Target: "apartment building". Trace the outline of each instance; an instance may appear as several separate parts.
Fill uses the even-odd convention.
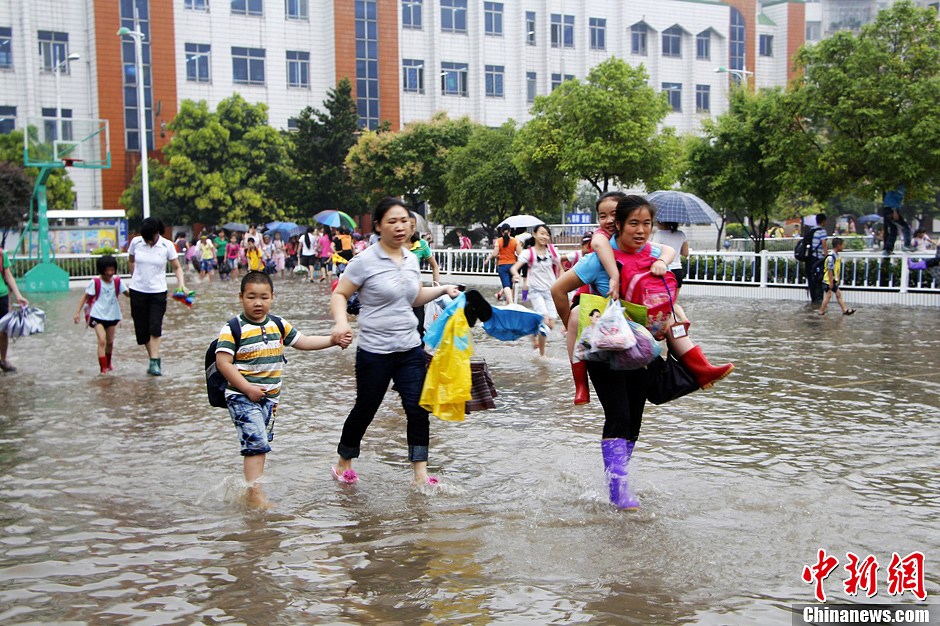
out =
[[[793,76],[790,61],[807,31],[802,0],[630,0],[323,0],[10,0],[0,4],[0,134],[23,127],[28,116],[55,117],[56,101],[61,101],[61,117],[109,119],[113,168],[103,171],[69,171],[76,183],[78,208],[118,208],[118,199],[138,167],[141,142],[137,93],[138,66],[132,37],[116,35],[120,26],[142,33],[144,100],[148,152],[156,159],[172,135],[166,128],[183,99],[204,100],[212,107],[233,94],[268,105],[271,125],[288,130],[304,106],[320,107],[327,91],[345,76],[352,82],[362,127],[373,128],[386,119],[394,129],[442,110],[495,127],[508,119],[525,122],[535,96],[547,94],[567,78],[584,78],[592,67],[612,55],[647,70],[651,87],[667,93],[673,109],[664,122],[682,133],[697,133],[703,120],[725,112],[731,81],[745,79],[753,88],[783,85]]]

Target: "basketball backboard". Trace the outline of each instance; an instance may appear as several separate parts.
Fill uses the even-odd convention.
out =
[[[62,167],[67,166],[89,169],[108,169],[111,165],[108,120],[46,117],[29,117],[24,135],[24,164],[28,167]]]

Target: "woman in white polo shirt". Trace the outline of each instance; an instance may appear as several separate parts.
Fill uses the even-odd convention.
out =
[[[174,244],[161,236],[164,226],[161,220],[150,216],[142,222],[140,235],[133,238],[128,246],[129,266],[132,275],[130,285],[131,313],[138,345],[146,346],[150,361],[147,373],[154,376],[162,375],[159,352],[162,333],[162,324],[167,304],[166,264],[170,264],[176,276],[179,289],[186,291],[183,273]]]
[[[374,209],[372,219],[376,231],[380,236],[379,242],[352,258],[333,293],[330,303],[334,324],[331,336],[340,339],[352,334],[346,313],[348,299],[358,290],[361,309],[358,317],[359,337],[356,355],[357,399],[345,422],[338,448],[339,459],[332,471],[336,480],[349,484],[357,482],[358,476],[352,468],[352,459],[359,457],[361,440],[379,407],[392,379],[398,389],[407,418],[408,457],[413,467],[415,485],[436,484],[438,479],[428,476],[429,413],[418,404],[427,368],[421,340],[412,307],[422,305],[445,294],[456,297],[460,291],[453,285],[422,287],[418,258],[409,250],[411,229],[410,213],[402,201],[396,198],[383,198]]]

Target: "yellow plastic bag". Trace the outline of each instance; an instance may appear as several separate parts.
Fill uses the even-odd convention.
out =
[[[470,336],[470,329],[463,308],[458,308],[445,325],[440,345],[434,355],[427,372],[420,400],[421,406],[442,420],[449,421],[463,421],[465,417],[465,403],[471,399],[471,373],[470,358],[473,352]]]

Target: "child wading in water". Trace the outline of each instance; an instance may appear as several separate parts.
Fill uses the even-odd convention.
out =
[[[258,483],[263,473],[266,455],[271,449],[269,443],[274,438],[274,425],[281,385],[284,345],[303,350],[318,350],[338,345],[345,350],[352,339],[344,336],[334,340],[329,336],[303,336],[287,321],[269,314],[274,297],[273,283],[269,275],[251,270],[242,280],[239,299],[243,307],[243,314],[225,323],[220,331],[216,353],[216,366],[228,382],[225,393],[230,415],[240,437],[244,476],[248,486],[246,501],[249,506],[268,509],[270,505]],[[232,329],[236,323],[240,334],[237,341]]]
[[[621,286],[626,286],[637,273],[648,271],[654,276],[663,276],[676,253],[670,246],[649,243],[655,210],[643,198],[614,191],[603,194],[596,203],[599,226],[592,237],[591,246],[609,279],[608,288],[606,295],[623,298],[624,290]],[[669,350],[695,378],[700,388],[707,388],[728,375],[734,368],[733,364],[714,366],[710,364],[699,346],[695,345],[686,334],[678,337],[667,331],[666,338]],[[568,335],[568,351],[575,383],[575,404],[585,404],[589,402],[588,376],[585,361],[575,362],[573,356],[578,327],[578,308],[574,307],[567,323]],[[611,244],[612,239],[617,233],[617,207],[623,201],[627,205],[636,207],[630,214],[629,219],[634,233],[629,250],[615,251]],[[681,325],[688,326],[688,322],[680,306],[673,305]]]
[[[121,293],[129,295],[129,288],[116,276],[117,262],[114,256],[107,255],[97,258],[96,266],[99,276],[91,281],[83,294],[73,320],[78,324],[85,309],[87,324],[95,330],[97,341],[97,354],[101,374],[112,371],[112,355],[116,328],[122,317],[118,298]]]
[[[842,263],[840,255],[844,247],[844,239],[837,237],[832,239],[830,253],[824,258],[824,272],[823,281],[827,289],[825,294],[819,311],[819,315],[825,315],[829,303],[834,292],[838,303],[844,315],[851,315],[855,313],[855,309],[848,309],[843,301],[840,285],[841,271]]]

